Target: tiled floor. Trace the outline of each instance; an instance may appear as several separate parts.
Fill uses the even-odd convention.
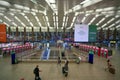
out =
[[[46,63],[42,62],[38,62],[34,63],[36,62],[26,63],[26,62],[13,65],[12,66],[10,58],[6,57],[8,58],[0,58],[0,80],[21,80],[19,79],[24,78],[26,80],[34,80],[34,77],[33,70],[38,63],[39,67],[42,71],[40,74],[42,80],[66,80],[66,78],[63,76],[62,71],[62,67],[64,64],[63,62],[61,66],[54,62],[48,62]],[[112,59],[112,63],[116,69],[116,74],[112,74],[107,71],[105,71],[106,63],[106,59],[101,57],[95,56],[94,59],[94,64],[91,64],[83,62],[79,64],[73,63],[74,62],[70,63],[69,64],[69,73],[67,79],[67,80],[120,80],[120,51],[116,50],[113,50],[114,54]]]

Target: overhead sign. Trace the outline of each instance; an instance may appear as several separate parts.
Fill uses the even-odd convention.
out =
[[[97,26],[93,25],[87,26],[89,25],[83,24],[75,24],[74,38],[74,41],[77,42],[95,42],[96,40],[96,38],[97,34],[96,36],[97,30]]]
[[[75,26],[74,39],[75,42],[88,42],[88,37],[89,29],[88,25],[82,24],[76,24]]]
[[[7,42],[7,40],[6,37],[7,39],[6,32],[6,25],[4,24],[0,24],[0,42]]]
[[[96,41],[97,33],[97,26],[95,25],[89,25],[89,42],[95,42]]]

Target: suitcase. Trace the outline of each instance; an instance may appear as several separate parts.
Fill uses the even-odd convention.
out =
[[[115,74],[115,68],[111,67],[110,69],[109,67],[109,72],[113,74]]]

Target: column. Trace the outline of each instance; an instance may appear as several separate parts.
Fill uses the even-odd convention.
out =
[[[32,26],[32,41],[34,41],[34,28]]]
[[[26,27],[24,27],[24,42],[26,39]]]

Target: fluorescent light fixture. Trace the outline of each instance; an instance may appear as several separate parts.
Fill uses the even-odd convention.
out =
[[[108,24],[114,20],[116,19],[114,18],[110,19],[107,23]]]
[[[33,28],[33,23],[31,22],[30,23],[30,24]]]
[[[116,18],[120,17],[119,15],[116,15],[115,18]]]
[[[111,27],[115,26],[114,22],[113,24],[108,27],[111,28]]]
[[[50,27],[49,21],[48,23],[47,21],[48,27]]]
[[[24,23],[20,23],[25,27],[26,25]]]
[[[106,26],[107,24],[106,22],[103,26],[102,24],[102,28]]]
[[[64,28],[64,23],[66,22],[63,22],[62,25]]]
[[[38,23],[39,21],[39,20],[37,16],[35,16],[35,18],[37,21]]]
[[[34,12],[38,12],[38,10],[34,9],[30,9]]]
[[[17,24],[13,22],[11,23],[15,26],[17,26]]]
[[[6,8],[0,7],[0,10],[6,10]]]
[[[15,15],[15,19],[16,19],[24,26],[26,25],[16,16]]]
[[[87,24],[90,25],[99,15],[97,13],[94,18],[90,21],[91,22]]]
[[[106,17],[107,19],[108,15],[107,15],[104,17],[96,24],[97,26],[105,20]]]
[[[12,13],[8,13],[13,16],[16,14]]]
[[[67,12],[71,13],[73,10],[74,9],[71,9]]]
[[[25,16],[25,13],[19,13],[24,16]]]
[[[56,24],[54,21],[54,26],[55,28]]]
[[[87,14],[83,17],[82,22],[83,23],[89,14]]]
[[[51,6],[54,8],[52,9],[56,9],[56,5],[55,4],[51,4]]]
[[[2,23],[6,24],[8,26],[10,25],[5,22]]]
[[[65,15],[63,18],[63,23],[65,20]]]
[[[96,9],[96,12],[100,12],[104,10],[102,9]]]
[[[92,0],[84,0],[84,1],[79,4],[84,4]]]
[[[0,16],[3,16],[5,14],[1,13],[0,12]]]
[[[22,11],[25,13],[30,13],[30,11],[26,10]]]
[[[73,17],[72,23],[73,22],[74,22],[76,18],[77,17]]]
[[[57,24],[57,28],[58,26],[58,22],[56,22]]]
[[[40,22],[38,23],[40,27],[41,26],[42,26]]]
[[[24,6],[18,4],[14,4],[14,7],[20,9],[24,9]]]
[[[35,12],[31,12],[31,13],[34,17],[36,14]]]
[[[3,17],[8,20],[10,23],[11,20],[6,16]]]
[[[35,4],[37,4],[37,1],[35,0],[29,0]]]
[[[103,9],[103,10],[108,11],[116,9],[113,7],[108,7]]]
[[[85,12],[88,14],[94,12],[94,10],[90,10]]]
[[[24,10],[30,10],[30,8],[28,7],[24,7]]]
[[[82,7],[79,5],[77,5],[72,8],[73,10],[74,11],[78,10]]]
[[[80,13],[77,12],[75,12],[75,16],[76,16]]]
[[[116,23],[115,21],[116,24],[120,23],[120,21],[119,19]]]
[[[0,20],[0,24],[2,22],[1,18]]]
[[[116,27],[116,28],[120,28],[120,25],[119,25],[117,26]]]
[[[46,20],[48,23],[48,16],[46,14]]]
[[[53,21],[55,22],[55,14],[53,17]]]
[[[99,2],[103,0],[86,0],[82,2],[81,2],[79,7],[76,7],[78,8],[74,10],[74,12],[82,8],[84,8],[90,6]],[[64,13],[68,14],[70,9]],[[73,7],[79,6],[77,5]],[[81,5],[82,3],[82,7]],[[72,9],[73,9],[73,8],[72,7]]]
[[[8,9],[11,11],[15,12],[17,10],[13,9]]]
[[[55,0],[47,0],[51,3],[55,3]]]
[[[30,21],[26,15],[25,18],[26,20],[27,18],[28,22],[30,22]]]
[[[11,5],[9,2],[1,0],[0,3],[0,5],[10,7]]]
[[[56,15],[56,21],[58,21],[58,15]]]

